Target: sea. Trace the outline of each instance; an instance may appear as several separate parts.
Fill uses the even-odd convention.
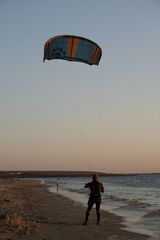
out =
[[[109,211],[117,215],[122,216],[124,220],[124,224],[126,229],[134,232],[145,234],[149,236],[151,240],[160,240],[160,174],[138,174],[134,175],[120,175],[106,176],[100,177],[99,181],[103,183],[105,191],[102,195],[102,200],[101,209]],[[84,188],[85,183],[90,182],[92,177],[59,177],[60,187],[58,193],[57,193],[56,184],[57,178],[43,178],[43,182],[48,186],[49,191],[59,194],[69,198],[82,204],[87,208],[87,202],[89,194],[88,190]]]

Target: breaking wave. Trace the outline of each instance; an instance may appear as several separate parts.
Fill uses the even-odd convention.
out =
[[[134,207],[137,208],[135,207],[140,208],[145,208],[150,206],[151,205],[145,202],[140,201],[140,200],[135,198],[131,199],[124,198],[124,197],[122,198],[117,196],[111,195],[109,196],[105,199],[110,199],[116,201],[125,202],[123,203],[128,204],[120,208]]]
[[[144,215],[143,218],[152,218],[159,217],[160,219],[160,209],[154,209],[154,210]]]

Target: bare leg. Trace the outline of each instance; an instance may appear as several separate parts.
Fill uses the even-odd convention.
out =
[[[96,206],[97,220],[97,224],[99,224],[100,220],[100,202],[98,202],[97,204],[96,202]]]
[[[87,225],[88,217],[89,217],[89,213],[92,208],[94,204],[95,203],[89,203],[88,206],[86,213],[84,225]]]

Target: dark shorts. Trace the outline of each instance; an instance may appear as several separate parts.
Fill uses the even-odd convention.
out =
[[[101,203],[101,197],[99,196],[95,196],[93,197],[94,196],[90,197],[88,201],[88,205],[99,204]]]

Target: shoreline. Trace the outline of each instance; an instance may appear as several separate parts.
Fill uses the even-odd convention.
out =
[[[58,240],[78,240],[83,239],[92,240],[96,239],[101,240],[145,240],[149,239],[149,236],[133,232],[128,231],[123,223],[123,218],[107,211],[101,210],[102,222],[100,225],[95,224],[96,220],[95,210],[93,209],[87,226],[83,226],[83,224],[86,208],[72,200],[59,194],[49,192],[46,184],[42,184],[37,180],[12,180],[0,179],[0,232],[1,240],[6,240],[10,239],[15,240]]]
[[[150,238],[155,237],[152,232],[148,230],[141,227],[135,226],[132,223],[135,221],[134,218],[130,217],[127,215],[120,213],[114,212],[111,207],[109,207],[103,204],[103,200],[102,202],[101,207],[101,212],[104,212],[104,216],[106,213],[110,213],[120,218],[120,220],[122,227],[121,229],[126,230],[130,232],[141,234],[146,236]],[[77,195],[73,194],[73,192],[70,193],[66,190],[62,190],[60,189],[58,193],[57,192],[56,187],[50,187],[50,185],[47,187],[50,192],[56,194],[58,194],[66,198],[74,201],[77,205],[82,206],[86,211],[87,205],[87,199],[83,199],[79,200]],[[92,211],[95,211],[95,215],[96,214],[96,210],[94,205]],[[41,183],[46,185],[48,184],[44,181]],[[139,218],[138,216],[137,218]]]

